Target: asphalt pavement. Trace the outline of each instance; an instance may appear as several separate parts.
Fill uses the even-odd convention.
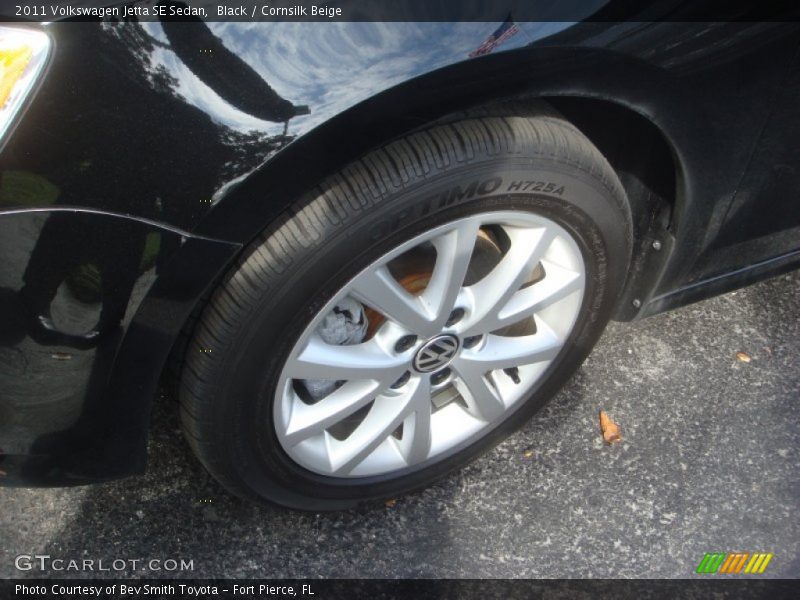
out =
[[[47,555],[68,560],[141,560],[135,571],[105,572],[100,575],[150,577],[465,577],[476,578],[691,577],[706,552],[770,552],[775,554],[763,577],[799,577],[800,569],[800,274],[793,274],[635,323],[612,323],[583,367],[542,412],[517,434],[472,465],[427,490],[373,508],[334,514],[309,514],[252,506],[231,496],[206,475],[181,436],[174,401],[162,397],[154,413],[149,470],[145,475],[102,485],[63,489],[0,489],[0,577],[93,576],[96,572],[17,570],[13,563],[18,555]],[[621,426],[622,442],[611,446],[602,443],[597,416],[602,408]],[[164,571],[166,559],[192,561],[193,571]],[[162,570],[140,570],[151,559],[161,560]]]

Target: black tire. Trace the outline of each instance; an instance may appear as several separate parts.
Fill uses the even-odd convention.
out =
[[[566,381],[588,354],[609,319],[623,285],[631,253],[630,209],[616,174],[598,150],[571,124],[555,116],[523,117],[468,117],[456,122],[434,125],[391,143],[353,163],[300,198],[247,249],[206,304],[191,338],[181,375],[180,404],[185,434],[196,454],[212,475],[231,491],[243,497],[306,510],[346,509],[364,501],[391,497],[426,486],[488,450],[524,424]],[[321,476],[298,466],[281,448],[272,424],[272,396],[285,357],[309,320],[342,285],[369,262],[418,233],[463,215],[505,208],[534,211],[555,220],[575,237],[586,265],[586,295],[570,338],[531,395],[483,438],[429,466],[413,472],[346,479]],[[511,185],[518,181],[539,182],[526,186]]]

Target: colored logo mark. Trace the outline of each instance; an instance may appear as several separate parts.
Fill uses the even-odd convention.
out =
[[[773,557],[773,553],[706,553],[696,570],[697,574],[759,574],[764,573],[767,566]]]

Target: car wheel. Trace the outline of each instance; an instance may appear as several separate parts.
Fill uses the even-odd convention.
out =
[[[180,378],[181,419],[189,442],[207,469],[230,490],[242,496],[307,510],[342,509],[366,500],[392,497],[427,485],[478,456],[521,426],[578,368],[606,324],[624,282],[631,245],[630,213],[621,185],[607,161],[577,129],[555,116],[475,117],[428,127],[368,154],[320,184],[296,202],[251,245],[213,293],[195,327]]]

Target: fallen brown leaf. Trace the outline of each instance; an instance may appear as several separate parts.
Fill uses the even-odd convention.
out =
[[[736,353],[736,357],[740,362],[749,363],[750,363],[752,359],[751,358],[747,353],[740,351]]]
[[[397,500],[395,499],[390,499],[385,502],[386,507],[391,508],[392,508],[397,504]]]
[[[604,441],[609,444],[615,443],[621,441],[620,428],[602,409],[599,414],[600,426],[603,436]]]

